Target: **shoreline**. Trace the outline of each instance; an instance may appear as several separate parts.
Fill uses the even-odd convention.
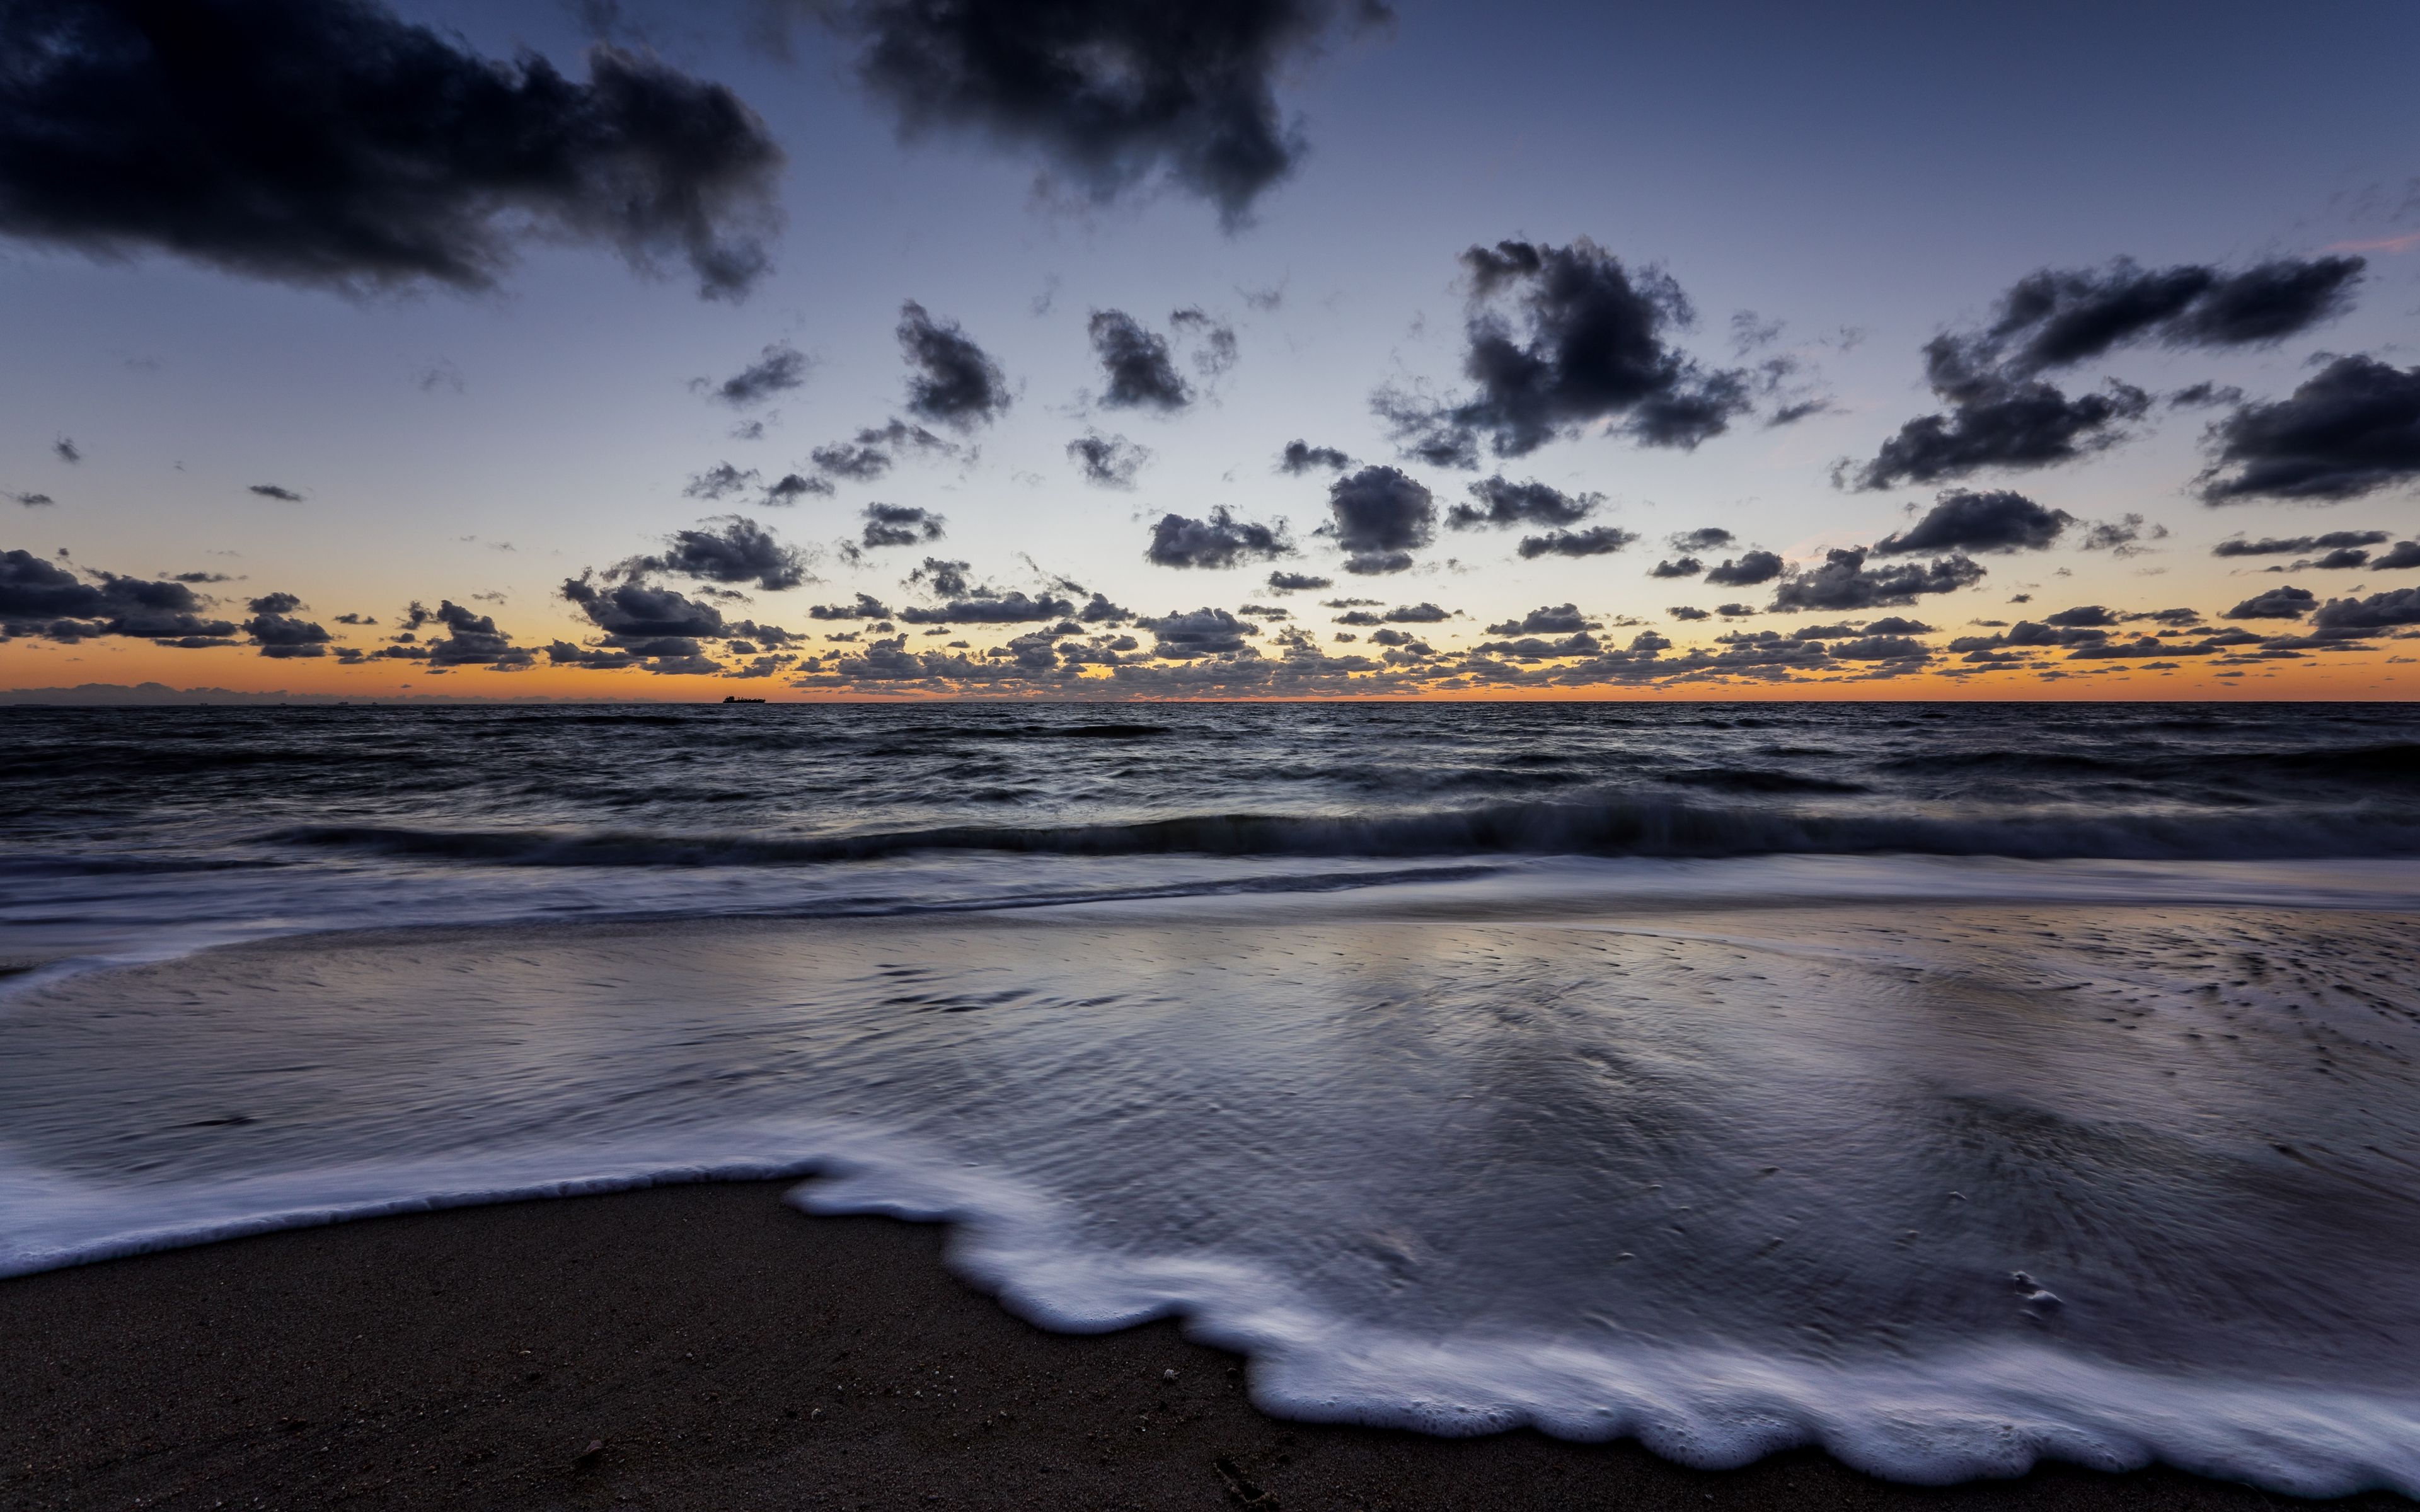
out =
[[[810,1217],[782,1203],[790,1180],[673,1186],[398,1215],[231,1240],[0,1280],[0,1501],[10,1506],[885,1507],[891,1506],[1427,1507],[1686,1505],[1704,1508],[2231,1509],[2276,1505],[2275,1494],[2161,1468],[2113,1474],[2046,1462],[2020,1479],[1931,1489],[1881,1482],[1805,1449],[1729,1472],[1692,1472],[1626,1442],[1575,1444],[1526,1430],[1468,1440],[1275,1419],[1251,1407],[1238,1358],[1184,1338],[1172,1320],[1095,1336],[1050,1334],[1019,1320],[944,1268],[945,1228],[868,1217]],[[2384,1491],[2333,1504],[2383,1511],[2413,1504]]]

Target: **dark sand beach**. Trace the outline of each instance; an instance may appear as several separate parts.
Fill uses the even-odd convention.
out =
[[[2113,1476],[2053,1464],[2019,1480],[1933,1489],[1886,1484],[1805,1451],[1726,1473],[1693,1473],[1626,1443],[1577,1445],[1526,1432],[1459,1441],[1272,1420],[1249,1405],[1241,1361],[1187,1341],[1171,1322],[1087,1338],[1049,1334],[1019,1321],[947,1273],[944,1230],[875,1218],[811,1218],[779,1201],[788,1182],[690,1186],[421,1214],[286,1232],[0,1282],[0,1497],[14,1507],[1267,1507],[2251,1508],[2288,1499],[2161,1469]],[[2372,1492],[2339,1506],[2409,1507],[2399,1497]]]

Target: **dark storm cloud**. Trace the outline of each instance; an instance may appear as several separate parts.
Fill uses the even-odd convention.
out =
[[[1333,587],[1333,580],[1323,577],[1285,571],[1275,571],[1268,576],[1267,585],[1272,591],[1280,593],[1320,590]]]
[[[1684,552],[1710,551],[1732,545],[1737,537],[1728,530],[1717,527],[1704,527],[1688,532],[1676,533],[1668,538],[1670,545],[1678,550]]]
[[[39,638],[69,642],[103,636],[137,637],[187,645],[224,643],[238,628],[227,621],[204,618],[208,604],[184,582],[144,580],[103,572],[93,573],[90,582],[75,569],[52,563],[20,548],[0,552],[0,639]]]
[[[1429,489],[1395,468],[1373,465],[1336,480],[1329,487],[1330,524],[1321,527],[1320,533],[1331,535],[1348,555],[1344,570],[1360,576],[1402,571],[1411,565],[1410,551],[1428,545],[1434,538],[1435,517],[1434,498]]]
[[[805,559],[798,549],[780,543],[772,533],[752,520],[737,515],[701,522],[698,527],[677,531],[667,538],[667,548],[661,553],[633,559],[621,569],[628,572],[652,571],[721,583],[751,583],[768,593],[798,587],[807,577]]]
[[[1602,493],[1567,494],[1535,480],[1517,485],[1499,475],[1470,485],[1467,491],[1478,503],[1457,505],[1446,516],[1448,527],[1458,530],[1521,525],[1558,527],[1574,524],[1592,514],[1605,501]]]
[[[707,297],[741,297],[768,266],[760,237],[772,225],[780,151],[760,119],[728,89],[611,45],[590,49],[584,84],[530,53],[508,64],[480,57],[367,0],[195,0],[165,7],[127,0],[16,0],[0,13],[0,232],[107,257],[158,249],[240,274],[356,291],[431,281],[468,290],[491,287],[525,238],[607,243],[642,270],[675,254],[687,259]]]
[[[2420,569],[2420,540],[2407,540],[2398,543],[2387,553],[2371,560],[2367,564],[2372,570],[2390,571]]]
[[[256,496],[289,502],[300,502],[304,501],[304,496],[300,493],[276,485],[260,484],[250,486],[247,491]]]
[[[487,666],[500,671],[520,671],[535,664],[535,651],[511,645],[511,637],[498,628],[491,617],[479,615],[443,599],[433,619],[447,627],[448,635],[427,641],[425,657],[432,667]]]
[[[1001,368],[954,322],[936,322],[920,303],[910,301],[903,303],[896,335],[908,364],[917,371],[908,382],[908,408],[912,412],[963,430],[994,420],[1010,407],[1011,398]]]
[[[1771,607],[1775,611],[1812,610],[1854,610],[1910,604],[1922,594],[1951,592],[1981,580],[1985,569],[1960,554],[1926,563],[1906,563],[1877,569],[1866,568],[1867,552],[1863,548],[1830,549],[1823,565],[1795,571],[1780,581]]]
[[[2420,366],[2400,370],[2366,356],[2337,357],[2284,400],[2245,405],[2217,423],[2211,431],[2218,460],[2202,478],[2201,497],[2212,505],[2260,498],[2334,502],[2420,480]]]
[[[2331,600],[2319,610],[2312,622],[2315,628],[2325,631],[2362,631],[2420,625],[2420,588],[2410,587],[2370,595],[2358,601],[2350,598]]]
[[[1276,526],[1237,519],[1225,506],[1215,507],[1207,519],[1194,519],[1170,513],[1154,526],[1144,557],[1156,565],[1178,568],[1228,568],[1254,559],[1266,559],[1292,554],[1294,547],[1281,523]]]
[[[1291,174],[1305,148],[1295,130],[1283,119],[1272,85],[1286,65],[1311,53],[1341,20],[1365,25],[1387,15],[1373,0],[1251,0],[1248,3],[1171,6],[1134,0],[856,0],[826,13],[861,45],[859,77],[899,112],[903,131],[912,136],[938,130],[976,132],[1001,146],[1035,151],[1098,203],[1159,178],[1213,203],[1230,229],[1244,223],[1257,196]]]
[[[1710,611],[1691,606],[1673,606],[1667,609],[1668,614],[1676,619],[1687,622],[1702,621],[1711,617]]]
[[[920,507],[874,502],[865,505],[861,545],[868,548],[925,544],[941,539],[945,530],[945,518]]]
[[[1088,325],[1089,337],[1108,382],[1099,402],[1108,408],[1154,408],[1167,412],[1182,409],[1193,401],[1191,387],[1175,368],[1167,339],[1149,331],[1122,311],[1094,311]]]
[[[2153,338],[2172,347],[2225,347],[2271,343],[2308,329],[2342,310],[2364,266],[2358,258],[2329,257],[2313,260],[2281,259],[2231,274],[2195,264],[2149,271],[2123,258],[2098,271],[2037,271],[2003,295],[1995,320],[1980,332],[1942,334],[1924,347],[1929,382],[1949,411],[1911,420],[1854,474],[1859,487],[1869,489],[1947,481],[1987,468],[2032,469],[2069,461],[2117,442],[2124,425],[2149,411],[2149,394],[2120,382],[2072,398],[2042,376],[2098,358],[2120,347]]]
[[[1950,490],[1940,495],[1935,504],[1909,530],[1882,538],[1871,549],[1878,556],[1963,550],[1993,552],[2048,548],[2075,519],[2065,511],[2048,508],[2021,494],[2006,490],[1988,491]]]
[[[1705,570],[1705,563],[1699,558],[1684,556],[1675,560],[1661,560],[1651,572],[1650,577],[1660,579],[1694,578]]]
[[[1621,550],[1638,539],[1637,533],[1610,526],[1599,526],[1581,531],[1554,531],[1544,534],[1524,537],[1517,545],[1518,554],[1526,560],[1544,555],[1586,557],[1608,554]]]
[[[797,389],[804,383],[810,361],[790,344],[781,341],[765,347],[759,360],[719,384],[704,378],[691,385],[707,393],[712,398],[737,409],[758,405],[783,392]]]
[[[2386,543],[2391,539],[2390,532],[2381,530],[2335,532],[2287,538],[2266,537],[2257,540],[2237,538],[2222,541],[2212,548],[2211,555],[2223,558],[2305,554],[2310,552],[2370,547]]]
[[[1278,465],[1280,471],[1297,476],[1317,468],[1325,468],[1340,471],[1351,465],[1351,458],[1342,451],[1331,447],[1314,446],[1298,438],[1287,443],[1281,452]]]
[[[2224,613],[2223,618],[2241,620],[2258,619],[2296,619],[2319,606],[2319,600],[2311,591],[2281,584],[2245,600]]]
[[[1693,310],[1676,282],[1653,269],[1635,273],[1583,238],[1565,248],[1512,240],[1468,250],[1461,257],[1481,309],[1466,324],[1464,372],[1476,390],[1458,403],[1436,405],[1396,391],[1380,391],[1373,406],[1390,424],[1408,455],[1436,465],[1476,466],[1481,441],[1497,456],[1520,456],[1593,423],[1617,419],[1639,444],[1690,449],[1718,434],[1751,407],[1749,376],[1739,370],[1708,371],[1667,342],[1667,332],[1693,323]],[[1508,295],[1520,326],[1507,319],[1499,301]]]
[[[1131,488],[1140,469],[1149,460],[1151,451],[1119,434],[1107,436],[1094,431],[1067,443],[1065,453],[1078,463],[1087,482],[1104,487]]]
[[[287,614],[304,606],[298,595],[281,592],[272,592],[248,600],[247,606],[254,613],[271,614]]]
[[[80,463],[83,459],[83,454],[70,438],[61,437],[54,440],[53,447],[54,453],[62,460],[70,464]]]
[[[852,605],[811,605],[807,611],[811,619],[822,621],[882,620],[892,617],[891,609],[870,595],[861,592]]]
[[[1761,550],[1750,550],[1734,559],[1728,559],[1706,573],[1705,580],[1709,585],[1741,587],[1757,585],[1780,577],[1787,565],[1776,553]]]
[[[1248,640],[1260,634],[1257,627],[1221,609],[1206,608],[1192,611],[1137,621],[1139,626],[1150,629],[1156,637],[1155,655],[1167,659],[1191,660],[1202,657],[1237,655],[1249,651]]]

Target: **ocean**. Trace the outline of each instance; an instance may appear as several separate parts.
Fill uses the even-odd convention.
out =
[[[2019,1473],[2043,1456],[2117,1469],[2157,1460],[2302,1495],[2420,1486],[2420,709],[2407,705],[1583,704],[284,707],[0,710],[0,1275],[349,1216],[676,1180],[798,1175],[800,1207],[949,1221],[959,1273],[1047,1327],[1102,1331],[1165,1315],[1250,1358],[1253,1397],[1274,1413],[1466,1434],[1526,1425],[1721,1467],[1809,1443],[1872,1473],[1928,1484]]]

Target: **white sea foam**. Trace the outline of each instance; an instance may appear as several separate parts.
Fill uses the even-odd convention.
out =
[[[44,984],[0,1020],[0,1272],[27,1270],[340,1218],[680,1180],[815,1174],[795,1198],[812,1211],[875,1211],[956,1224],[952,1263],[1018,1313],[1058,1329],[1100,1330],[1175,1314],[1200,1337],[1249,1354],[1255,1399],[1279,1413],[1472,1434],[1526,1424],[1581,1440],[1630,1435],[1683,1462],[1718,1467],[1811,1443],[1873,1473],[1925,1483],[2015,1473],[2043,1456],[2116,1469],[2159,1460],[2303,1495],[2420,1487],[2420,1408],[2405,1363],[2419,1334],[2419,1026],[2409,917],[2170,903],[2064,905],[1774,909],[1730,903],[1685,914],[1575,900],[1585,867],[1550,867],[1384,891],[1127,903],[943,918],[412,932],[256,944]],[[2381,877],[2269,874],[2257,887],[2376,902]],[[2105,895],[2160,896],[2158,874],[2103,871]],[[2214,887],[2200,872],[2164,879],[2177,901]]]

